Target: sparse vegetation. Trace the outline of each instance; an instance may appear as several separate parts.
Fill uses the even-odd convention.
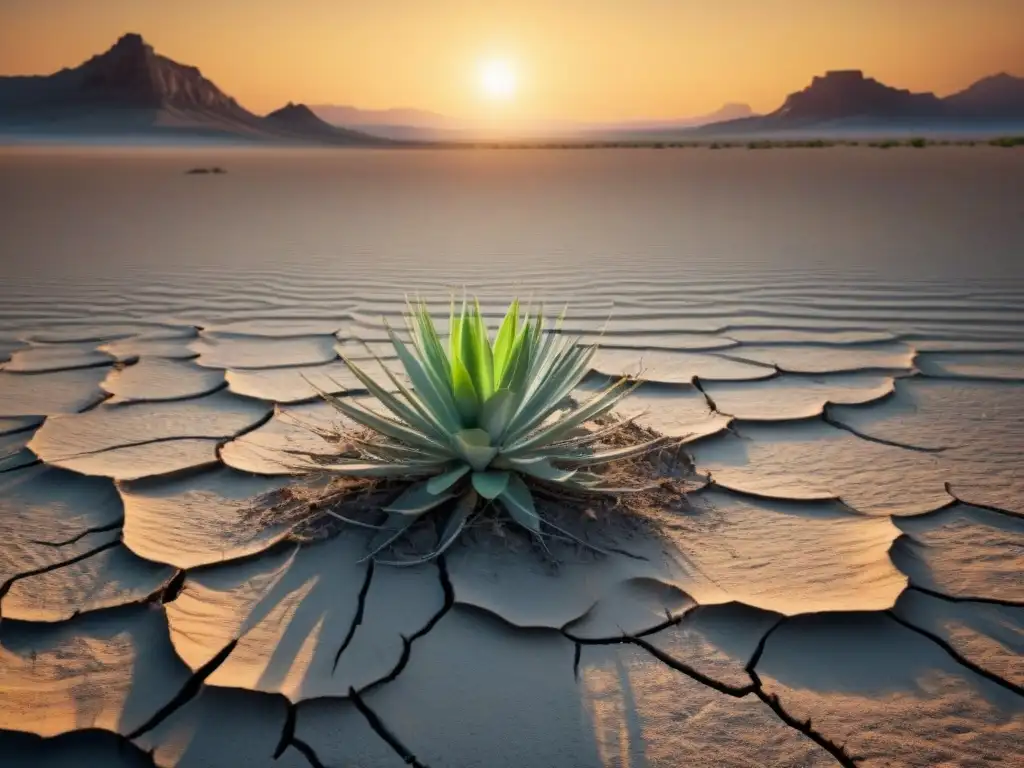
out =
[[[719,140],[705,141],[696,140],[690,141],[641,140],[629,141],[537,143],[523,142],[498,142],[452,145],[438,145],[439,148],[454,149],[458,148],[499,149],[659,149],[726,149],[743,148],[750,149],[856,147],[864,146],[882,149],[902,147],[923,148],[931,146],[970,146],[987,145],[1003,147],[1014,147],[1024,145],[1024,136],[1010,136],[991,139],[963,139],[957,140],[916,137],[908,139],[878,139],[870,141],[838,139],[755,139],[728,141]]]
[[[991,140],[990,145],[998,147],[1009,148],[1024,146],[1024,136],[1011,136],[1007,137],[1003,137]]]
[[[331,504],[363,493],[389,497],[382,505],[386,518],[370,548],[374,558],[405,536],[419,519],[435,515],[443,521],[439,537],[426,554],[389,561],[403,565],[427,561],[445,551],[474,516],[495,511],[537,539],[574,537],[551,519],[535,501],[535,494],[560,497],[563,509],[574,500],[589,509],[596,498],[651,490],[642,473],[633,471],[636,461],[676,441],[636,428],[631,421],[601,420],[634,387],[627,378],[615,382],[578,404],[567,400],[589,371],[596,347],[581,346],[578,339],[545,328],[542,312],[521,314],[518,301],[513,301],[492,341],[478,304],[463,302],[461,314],[452,310],[446,347],[425,304],[410,308],[407,318],[408,342],[389,328],[389,336],[411,387],[385,367],[390,384],[382,387],[351,360],[344,359],[349,369],[387,414],[357,404],[351,398],[320,391],[322,397],[358,427],[323,436],[340,450],[322,454],[299,454],[307,471],[338,480],[305,500],[313,508],[361,526]],[[295,496],[290,494],[282,506],[294,509]]]

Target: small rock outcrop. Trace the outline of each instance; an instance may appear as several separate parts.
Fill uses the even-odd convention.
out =
[[[330,124],[320,118],[305,104],[296,104],[289,101],[285,106],[268,114],[265,119],[292,126],[315,127],[332,127]]]
[[[391,143],[386,140],[330,124],[319,117],[306,105],[288,102],[285,106],[268,114],[263,120],[274,130],[286,134],[300,135],[309,139],[338,144],[350,143],[377,144]]]

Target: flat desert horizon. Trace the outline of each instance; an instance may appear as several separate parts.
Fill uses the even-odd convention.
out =
[[[33,146],[0,149],[0,765],[550,768],[1020,766],[1024,724],[1024,147],[789,148],[783,151],[314,149]],[[318,389],[358,403],[373,399],[342,356],[391,389],[383,369],[404,370],[387,329],[402,328],[407,298],[422,298],[446,334],[451,300],[474,295],[492,332],[515,296],[565,317],[555,337],[599,346],[571,393],[578,404],[623,376],[634,386],[612,413],[676,447],[673,469],[634,503],[595,507],[531,538],[487,504],[441,557],[408,568],[365,558],[383,501],[363,525],[261,514],[260,499],[295,500],[317,484],[281,457],[338,454],[354,427]]]

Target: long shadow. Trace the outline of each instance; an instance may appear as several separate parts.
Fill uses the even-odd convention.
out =
[[[94,766],[106,768],[155,768],[155,764],[150,756],[129,741],[110,732],[96,729],[87,729],[45,739],[21,732],[0,730],[0,753],[6,766],[45,766],[68,765]]]
[[[761,679],[770,678],[775,686],[794,691],[807,691],[822,696],[836,696],[876,702],[879,711],[885,708],[887,701],[904,697],[927,699],[935,696],[934,681],[938,678],[958,678],[991,709],[1007,722],[1024,712],[1024,698],[965,667],[930,639],[901,624],[886,612],[812,614],[790,618],[769,640],[755,670]],[[780,695],[784,706],[788,697],[785,690]]]
[[[0,627],[0,645],[5,653],[22,660],[17,669],[8,661],[14,690],[34,691],[33,696],[20,702],[32,715],[26,722],[48,722],[47,727],[67,730],[110,729],[126,735],[149,718],[177,694],[189,679],[190,672],[173,651],[163,610],[157,607],[139,605],[99,611],[54,624],[41,624],[4,620]],[[61,683],[53,686],[47,678],[54,674]]]

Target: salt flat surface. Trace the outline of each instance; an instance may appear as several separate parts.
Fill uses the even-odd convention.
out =
[[[297,766],[301,765],[640,768],[692,766],[1014,766],[1024,735],[1024,261],[1024,151],[984,148],[909,150],[466,152],[0,149],[0,691],[0,759],[19,765]],[[525,543],[475,528],[437,564],[402,570],[364,563],[365,531],[302,545],[255,521],[254,500],[295,483],[286,450],[334,450],[318,433],[342,416],[316,398],[316,388],[365,395],[342,356],[391,389],[381,365],[397,370],[386,328],[401,328],[406,295],[423,297],[445,326],[450,296],[477,293],[492,325],[513,293],[567,316],[562,330],[601,345],[584,391],[623,374],[641,381],[619,412],[680,439],[708,483],[683,506],[656,511],[639,523],[580,521],[581,531],[616,550],[605,557],[553,542],[557,567]],[[194,165],[224,165],[229,173],[208,179],[183,174]]]

